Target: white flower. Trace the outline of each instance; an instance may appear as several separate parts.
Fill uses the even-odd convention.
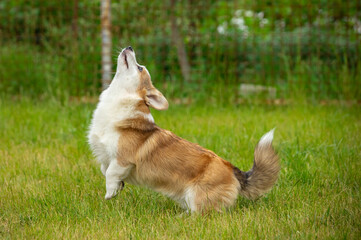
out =
[[[232,18],[231,21],[231,23],[237,26],[241,26],[245,25],[245,22],[243,18]]]
[[[217,27],[217,29],[218,33],[223,35],[226,34],[227,27],[227,23],[225,22],[224,22],[222,24]]]
[[[262,19],[259,24],[259,25],[261,28],[268,24],[269,22],[269,20],[267,19]]]
[[[258,14],[257,12],[257,16],[261,21],[264,17],[264,13],[263,12],[259,12]]]
[[[244,10],[240,9],[235,11],[235,15],[236,17],[240,17],[242,15],[243,11]]]
[[[248,17],[253,17],[254,13],[253,15],[253,11],[249,10],[248,10],[245,12],[245,16]]]

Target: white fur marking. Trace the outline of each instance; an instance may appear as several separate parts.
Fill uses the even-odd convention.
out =
[[[106,171],[106,187],[107,193],[106,191],[105,199],[109,199],[115,196],[119,190],[121,185],[121,181],[125,179],[128,175],[132,167],[131,165],[127,167],[123,167],[119,165],[116,160],[112,160],[107,170]]]
[[[184,197],[185,195],[185,200],[188,210],[189,208],[191,212],[195,212],[197,209],[196,210],[195,199],[195,194],[194,190],[190,187],[188,187],[185,192]]]
[[[274,133],[275,128],[273,129],[267,133],[263,135],[258,144],[260,145],[258,146],[264,146],[269,145],[271,144],[273,139]]]
[[[154,119],[152,115],[149,113],[148,114],[144,114],[145,119],[149,120],[151,123],[154,123]]]

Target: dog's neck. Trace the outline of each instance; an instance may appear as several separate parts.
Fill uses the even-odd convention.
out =
[[[126,76],[122,75],[118,72],[117,72],[111,82],[107,90],[108,90],[109,94],[113,95],[128,94],[135,93],[138,87],[136,82],[134,81],[132,76]]]
[[[109,109],[105,112],[111,112],[113,116],[112,118],[117,120],[115,122],[121,122],[130,119],[144,119],[149,122],[154,124],[154,119],[150,112],[149,108],[146,104],[144,100],[136,93],[131,93],[125,89],[120,88],[115,90],[116,85],[109,85],[108,89],[104,90],[100,97],[100,107],[104,109]]]

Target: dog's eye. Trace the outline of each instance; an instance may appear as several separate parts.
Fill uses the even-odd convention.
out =
[[[138,65],[138,69],[141,73],[143,69],[143,68],[139,66]]]

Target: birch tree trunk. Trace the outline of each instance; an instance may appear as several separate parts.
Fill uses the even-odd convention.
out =
[[[111,36],[111,0],[101,0],[101,28],[102,50],[102,87],[104,91],[107,88],[111,82],[111,70],[112,66],[111,55],[111,47],[112,43]]]

